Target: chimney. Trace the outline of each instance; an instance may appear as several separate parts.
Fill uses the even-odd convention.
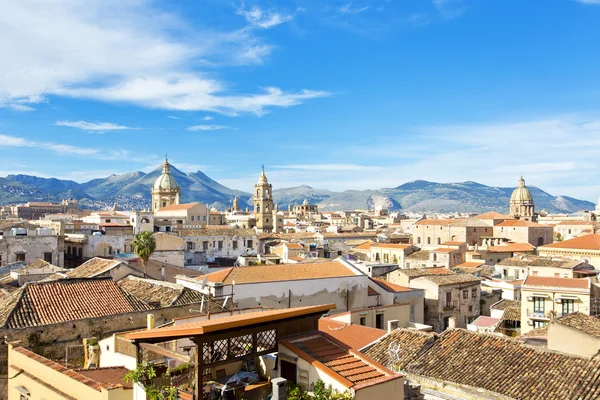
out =
[[[154,314],[148,314],[147,317],[147,329],[149,330],[154,329],[155,325],[155,323]]]

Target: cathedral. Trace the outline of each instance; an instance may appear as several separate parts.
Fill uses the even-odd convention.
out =
[[[525,185],[525,181],[521,175],[521,177],[518,182],[518,187],[513,192],[510,199],[510,210],[509,214],[515,218],[531,221],[535,220],[535,210],[533,198],[529,190]]]
[[[162,170],[162,174],[156,179],[151,191],[152,201],[152,212],[154,213],[167,206],[180,204],[180,188],[174,177],[171,174],[170,169],[170,165],[166,157]]]

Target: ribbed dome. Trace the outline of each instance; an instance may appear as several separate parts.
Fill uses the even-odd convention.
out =
[[[511,196],[510,202],[512,203],[529,202],[533,202],[533,198],[530,192],[525,185],[525,180],[521,177],[518,183],[518,187],[514,190]]]
[[[175,179],[170,172],[170,165],[167,159],[163,165],[163,172],[156,180],[153,186],[153,190],[164,190],[179,189],[179,185],[177,183]]]
[[[258,181],[258,184],[267,184],[268,182],[267,178],[264,171],[264,166],[261,173],[261,174]]]

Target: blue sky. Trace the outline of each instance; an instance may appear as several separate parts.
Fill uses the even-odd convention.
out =
[[[80,181],[138,170],[149,171],[159,166],[166,152],[174,165],[185,171],[200,170],[229,187],[250,191],[263,163],[275,188],[302,184],[335,190],[390,187],[418,179],[446,182],[471,180],[491,185],[514,186],[521,172],[529,183],[553,193],[594,200],[600,195],[598,148],[600,144],[600,51],[600,0],[407,0],[333,1],[109,0],[90,2],[79,0],[0,0],[0,157],[0,174],[25,173]]]

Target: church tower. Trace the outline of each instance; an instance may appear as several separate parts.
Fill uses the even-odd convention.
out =
[[[264,171],[264,165],[257,184],[255,184],[254,199],[254,215],[256,219],[256,225],[258,232],[265,233],[269,233],[273,231],[274,223],[273,219],[274,215],[273,210],[272,185],[268,183],[268,181]]]
[[[522,176],[518,182],[518,187],[513,192],[510,199],[510,215],[519,219],[523,219],[531,221],[534,220],[535,213],[533,197],[528,189],[525,185],[525,181]]]
[[[154,213],[158,211],[162,208],[171,205],[180,204],[180,188],[175,179],[171,174],[170,169],[170,165],[167,158],[166,158],[162,168],[162,173],[156,180],[151,190],[152,200],[152,212]]]

